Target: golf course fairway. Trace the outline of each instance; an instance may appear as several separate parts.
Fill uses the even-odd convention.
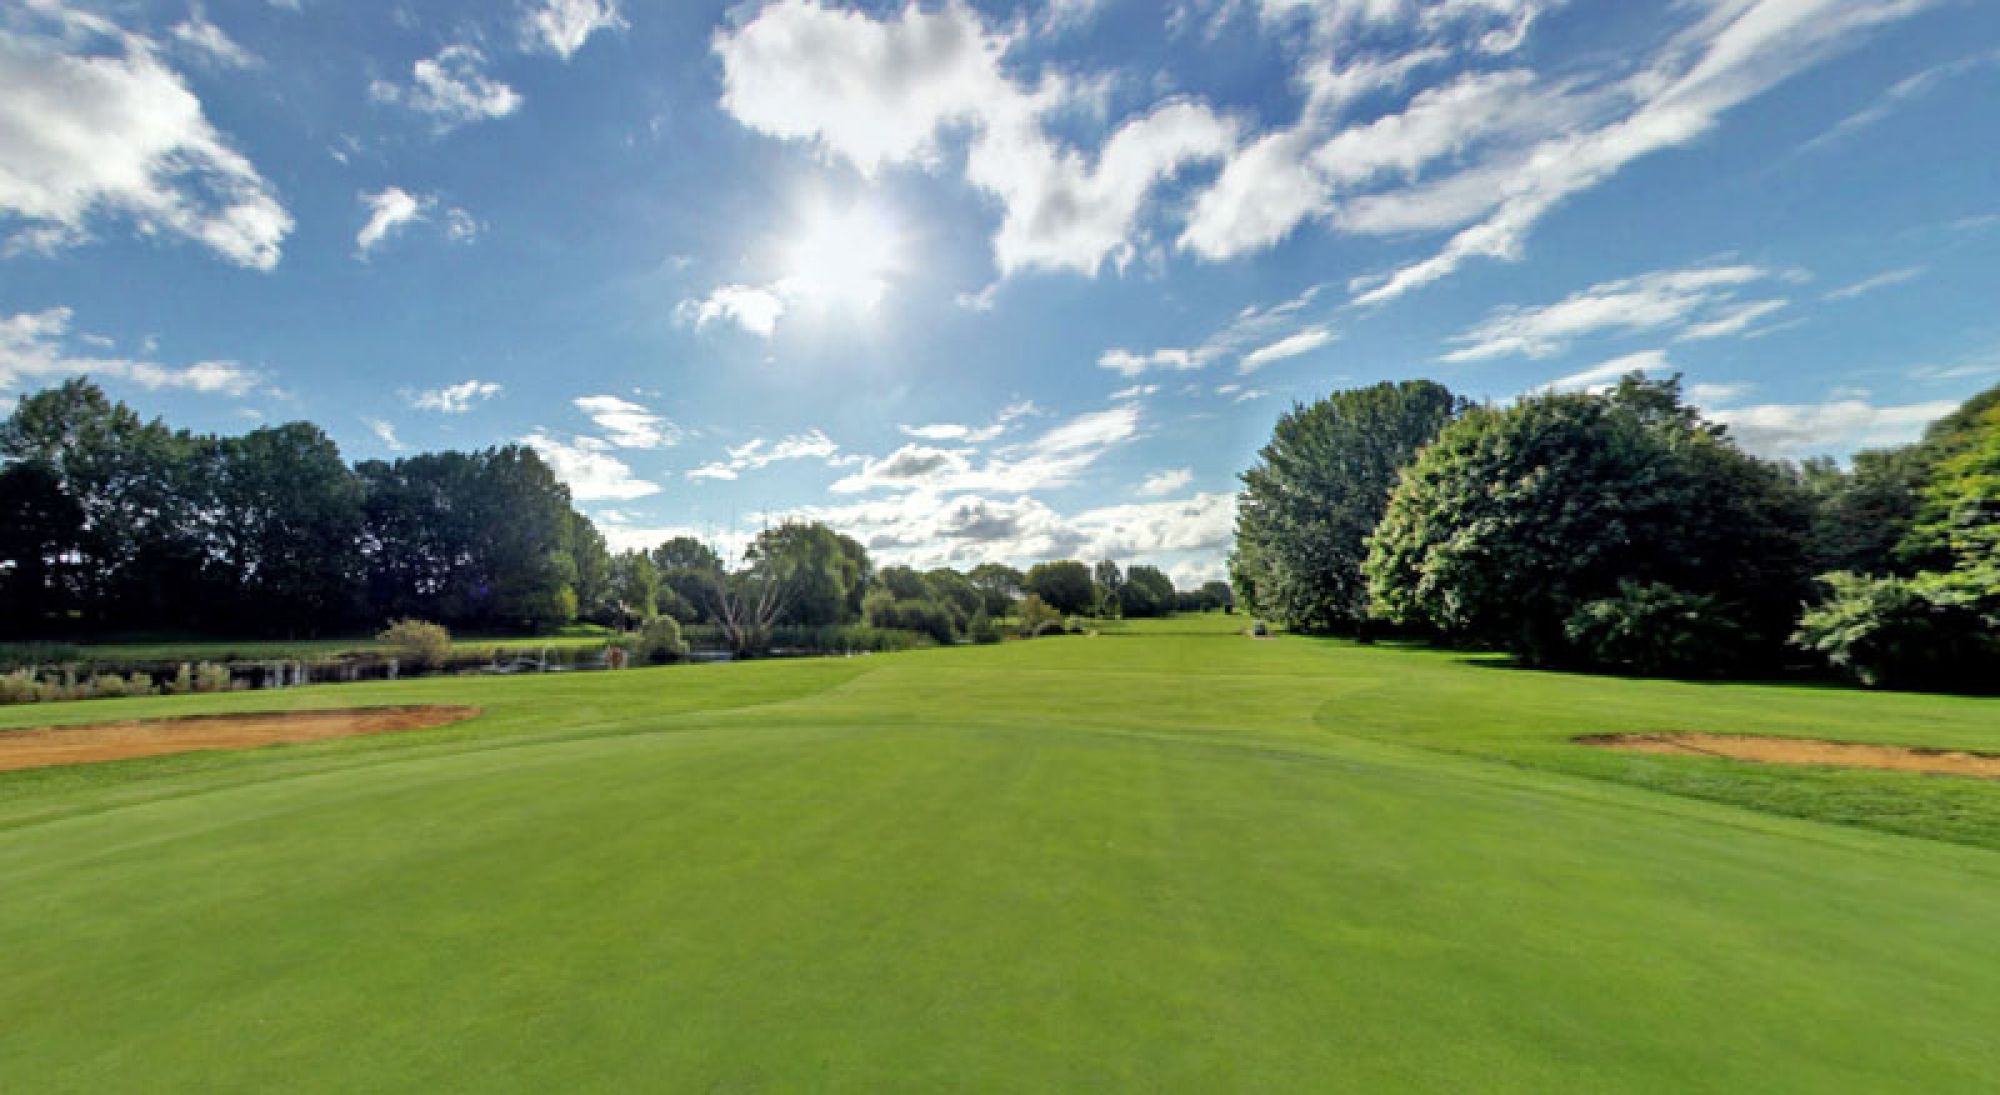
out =
[[[2000,701],[1792,686],[1719,685],[1528,672],[1452,652],[1240,635],[1242,617],[1211,615],[1108,628],[1103,634],[876,656],[505,678],[448,678],[185,698],[95,701],[0,711],[7,729],[194,714],[387,705],[463,705],[484,713],[444,727],[308,743],[0,773],[0,1090],[483,1090],[1992,1091],[2000,1073],[2000,782],[1590,749],[1577,736],[1637,732],[1742,733],[2000,752]]]

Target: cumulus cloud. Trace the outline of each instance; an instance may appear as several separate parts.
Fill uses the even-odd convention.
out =
[[[125,219],[145,235],[187,238],[235,263],[261,271],[275,268],[294,220],[252,163],[211,126],[198,97],[159,57],[157,44],[98,18],[54,4],[35,5],[23,29],[0,29],[0,216],[24,222],[6,244],[8,252],[50,252],[88,240],[97,221]]]
[[[540,429],[521,440],[546,461],[555,475],[569,488],[574,498],[583,501],[627,501],[656,494],[662,489],[658,484],[636,477],[630,465],[608,453],[609,443],[599,438],[580,436],[565,442]]]
[[[534,47],[552,52],[567,60],[585,45],[591,36],[600,31],[619,31],[627,25],[621,16],[618,0],[543,0],[525,12],[522,29],[525,39]]]
[[[1026,441],[1004,446],[982,457],[974,447],[951,449],[912,444],[881,458],[864,458],[858,470],[835,482],[830,489],[837,494],[920,488],[935,491],[1021,493],[1068,485],[1109,450],[1137,436],[1141,412],[1135,403],[1123,403],[1109,409],[1077,415]]]
[[[613,395],[596,395],[576,398],[572,404],[593,421],[612,445],[622,448],[666,448],[679,444],[685,435],[681,428],[640,404]]]
[[[54,381],[83,374],[102,380],[122,380],[150,390],[171,389],[236,397],[247,395],[257,387],[258,374],[233,361],[204,361],[176,367],[141,358],[98,356],[73,350],[71,342],[104,342],[87,335],[72,335],[73,311],[65,306],[0,318],[0,390]]]
[[[827,157],[842,159],[870,177],[891,166],[940,167],[944,134],[957,131],[968,135],[963,175],[971,185],[999,199],[1004,214],[992,241],[995,260],[1003,276],[1028,269],[1070,270],[1093,276],[1108,262],[1121,267],[1133,257],[1137,221],[1153,189],[1184,167],[1225,156],[1237,142],[1237,125],[1200,102],[1172,99],[1120,124],[1091,156],[1053,138],[1044,123],[1048,116],[1089,98],[1088,89],[1053,74],[1030,86],[1006,74],[1003,63],[1019,32],[990,31],[970,7],[956,0],[930,11],[914,5],[880,18],[826,7],[815,0],[777,0],[740,27],[718,33],[713,44],[725,72],[721,107],[743,125],[772,137],[810,142]]]
[[[1158,498],[1176,493],[1184,489],[1192,482],[1193,473],[1191,468],[1181,468],[1156,472],[1148,476],[1140,485],[1137,492],[1143,497]]]
[[[370,213],[356,237],[357,254],[365,258],[379,244],[406,225],[423,219],[432,199],[427,196],[413,195],[399,187],[392,186],[373,194],[363,193],[360,199]]]
[[[1838,398],[1821,403],[1803,404],[1765,404],[1710,411],[1712,418],[1729,427],[1731,433],[1746,449],[1772,456],[1802,456],[1850,451],[1855,449],[1903,444],[1918,438],[1925,426],[1957,408],[1957,401],[1945,400],[1896,405],[1875,405],[1859,398]]]
[[[405,399],[412,408],[447,414],[464,414],[478,404],[494,398],[504,389],[496,382],[469,379],[460,383],[439,388],[405,393]]]
[[[474,122],[507,116],[519,108],[523,100],[517,91],[486,73],[487,59],[477,47],[461,43],[445,47],[435,56],[414,61],[408,85],[376,79],[369,88],[375,101],[400,105],[430,117],[440,133]]]
[[[1683,339],[1705,339],[1736,333],[1785,304],[1783,300],[1743,302],[1738,297],[1744,287],[1782,277],[1778,272],[1752,265],[1734,264],[1655,272],[1587,287],[1554,304],[1536,307],[1505,306],[1453,341],[1461,347],[1442,356],[1448,362],[1472,362],[1512,356],[1540,358],[1560,353],[1578,339],[1608,333],[1628,334],[1677,329]]]
[[[747,332],[766,338],[771,337],[787,308],[785,301],[774,289],[738,284],[717,287],[705,299],[684,301],[676,308],[676,315],[684,322],[692,322],[698,331],[716,322],[733,323]]]

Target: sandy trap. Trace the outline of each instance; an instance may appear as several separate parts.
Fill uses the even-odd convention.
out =
[[[1965,751],[1839,742],[1812,739],[1687,733],[1664,734],[1618,734],[1586,736],[1575,739],[1581,745],[1651,754],[1716,757],[1775,764],[1835,766],[2000,779],[2000,755]]]
[[[300,743],[336,738],[430,728],[468,719],[481,713],[478,708],[458,706],[407,706],[328,710],[235,714],[127,721],[0,732],[0,771],[98,762],[197,751],[244,749],[279,743]]]

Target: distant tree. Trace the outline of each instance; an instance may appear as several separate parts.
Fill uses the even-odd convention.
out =
[[[574,591],[577,603],[576,616],[602,623],[610,622],[616,614],[612,578],[612,557],[604,537],[584,515],[571,510],[564,549],[569,558],[573,576],[567,581]]]
[[[69,551],[83,539],[83,510],[63,491],[60,477],[44,460],[33,459],[0,466],[0,634],[19,636],[49,636],[65,630],[68,615],[79,606],[78,580]]]
[[[715,573],[724,570],[723,560],[715,550],[697,539],[686,536],[677,536],[664,542],[650,554],[657,570],[663,572],[690,570],[705,573]]]
[[[353,625],[360,616],[362,560],[359,548],[365,511],[363,483],[342,460],[337,447],[316,425],[293,423],[218,441],[207,488],[215,565],[210,587],[233,601],[232,624],[241,629],[310,634]]]
[[[661,587],[658,572],[650,555],[636,550],[628,550],[613,557],[609,566],[610,610],[613,623],[621,629],[629,629],[658,615]]]
[[[1914,524],[1929,463],[1926,453],[1917,445],[1893,449],[1861,452],[1854,455],[1851,470],[1844,470],[1831,459],[1807,460],[1801,469],[1801,483],[1813,507],[1809,552],[1815,572],[1843,571],[1879,575],[1906,573],[1910,569],[1899,556],[1899,548]]]
[[[1235,600],[1230,583],[1220,580],[1212,580],[1202,585],[1202,592],[1211,605],[1226,612],[1233,612]]]
[[[1118,589],[1119,609],[1121,615],[1128,618],[1138,618],[1164,616],[1173,611],[1176,604],[1174,587],[1170,578],[1157,567],[1141,564],[1130,567]]]
[[[989,615],[997,618],[1011,615],[1015,604],[1025,592],[1025,576],[1017,569],[996,563],[986,563],[973,568],[968,575],[968,580],[981,593],[985,609]]]
[[[851,621],[855,588],[865,580],[867,565],[864,551],[857,560],[854,542],[819,523],[789,522],[758,534],[746,554],[751,569],[785,584],[784,610],[778,622],[808,626],[825,626]]]
[[[1420,380],[1336,392],[1312,405],[1297,405],[1281,419],[1255,465],[1244,474],[1231,576],[1243,599],[1296,631],[1353,632],[1368,619],[1368,584],[1362,570],[1367,538],[1382,516],[1398,474],[1467,404],[1439,384]]]
[[[715,579],[724,571],[723,559],[713,549],[692,537],[680,536],[665,541],[650,554],[660,580],[660,611],[685,624],[709,623],[712,618],[709,611]]]
[[[881,569],[876,578],[876,584],[888,592],[893,599],[914,601],[927,600],[932,597],[932,587],[923,574],[908,566],[892,566]]]
[[[1094,595],[1092,613],[1102,617],[1111,617],[1119,614],[1122,604],[1122,588],[1124,584],[1124,577],[1117,563],[1111,560],[1104,560],[1097,563],[1093,569]]]
[[[1028,591],[1038,596],[1059,614],[1067,615],[1089,613],[1096,596],[1096,588],[1090,568],[1074,559],[1036,564],[1028,572],[1024,583]]]
[[[1019,634],[1024,638],[1031,638],[1053,631],[1060,631],[1063,624],[1063,614],[1042,599],[1038,593],[1028,593],[1018,605]]]
[[[949,607],[958,626],[963,629],[984,606],[984,597],[966,575],[945,566],[925,572],[924,578],[934,598]]]

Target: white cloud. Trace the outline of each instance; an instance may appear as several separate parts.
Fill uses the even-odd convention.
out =
[[[1695,383],[1687,389],[1687,397],[1696,404],[1705,407],[1711,407],[1736,401],[1753,390],[1754,386],[1747,383]]]
[[[1109,450],[1137,436],[1140,417],[1139,405],[1127,402],[1105,410],[1078,415],[1029,440],[1002,447],[982,460],[973,448],[944,449],[909,444],[885,457],[865,459],[858,470],[832,484],[834,494],[921,488],[941,492],[990,492],[1015,494],[1068,485]]]
[[[1669,366],[1666,354],[1659,350],[1648,350],[1619,357],[1590,368],[1561,377],[1547,386],[1552,390],[1562,392],[1582,391],[1599,392],[1606,391],[1629,373],[1653,374],[1665,371]]]
[[[1000,200],[1003,220],[992,241],[1001,276],[1029,269],[1070,270],[1094,276],[1107,261],[1121,268],[1133,257],[1137,220],[1153,188],[1189,164],[1223,157],[1235,146],[1237,126],[1196,101],[1167,101],[1117,126],[1092,158],[1051,138],[1043,124],[1047,115],[1091,99],[1089,88],[1050,74],[1033,87],[1019,83],[1003,72],[1003,60],[1021,32],[990,32],[971,8],[956,0],[930,11],[914,5],[880,19],[824,7],[815,0],[776,0],[739,28],[718,33],[713,44],[725,72],[721,106],[741,124],[772,137],[812,142],[824,155],[845,160],[867,176],[899,164],[935,168],[942,163],[941,137],[951,131],[968,134],[965,179]],[[975,294],[967,303],[991,302]]]
[[[364,418],[364,422],[380,442],[392,452],[406,451],[407,447],[399,438],[393,425],[385,420],[374,418]]]
[[[1818,404],[1767,404],[1711,411],[1711,417],[1729,427],[1731,433],[1746,449],[1774,456],[1803,456],[1906,443],[1917,438],[1927,424],[1958,408],[1957,401],[1945,400],[1886,406],[1873,405],[1860,398],[1838,398]]]
[[[1828,302],[1850,300],[1878,290],[1913,281],[1927,272],[1922,265],[1891,270],[1826,292],[1822,299]]]
[[[1109,398],[1116,401],[1141,398],[1155,394],[1160,391],[1160,384],[1135,384],[1117,390],[1111,393]]]
[[[1302,325],[1298,316],[1316,300],[1323,287],[1315,284],[1297,296],[1268,307],[1253,305],[1243,308],[1225,325],[1193,348],[1169,347],[1140,353],[1116,347],[1101,354],[1097,365],[1129,378],[1151,371],[1193,371],[1231,356],[1242,355],[1238,364],[1246,372],[1290,354],[1260,358],[1252,365],[1249,358],[1292,342],[1295,353],[1304,353],[1338,337],[1324,324]]]
[[[977,427],[956,423],[935,423],[918,426],[900,425],[898,430],[908,436],[927,441],[952,441],[970,444],[984,443],[1000,437],[1019,419],[1038,413],[1040,409],[1031,401],[1019,401],[1002,408],[991,424]]]
[[[621,16],[618,0],[542,0],[524,14],[523,29],[524,37],[532,46],[550,51],[566,60],[584,46],[592,35],[601,30],[614,31],[623,29],[627,25]]]
[[[160,60],[153,41],[121,31],[102,19],[49,3],[31,8],[45,34],[0,30],[0,213],[26,222],[7,244],[8,252],[50,252],[90,239],[92,223],[107,216],[127,218],[142,234],[180,237],[198,242],[239,265],[262,270],[275,268],[294,221],[254,166],[213,128],[198,97]]]
[[[496,382],[469,379],[461,383],[434,389],[405,393],[406,400],[412,408],[447,414],[462,414],[468,412],[477,404],[492,399],[504,389]]]
[[[1812,151],[1841,141],[1884,120],[1897,111],[1923,97],[1940,85],[1988,66],[2000,64],[2000,50],[1991,50],[1928,68],[1893,84],[1873,104],[1844,118],[1834,126],[1802,146],[1802,151]]]
[[[572,404],[592,419],[612,445],[622,448],[665,448],[679,444],[685,435],[680,427],[649,410],[645,406],[611,395],[577,397]]]
[[[520,107],[522,98],[514,89],[486,74],[487,57],[476,47],[461,43],[445,47],[435,57],[420,59],[413,64],[411,81],[407,86],[376,79],[370,86],[371,97],[380,102],[398,104],[431,117],[440,133],[470,123],[507,116]]]
[[[219,66],[233,68],[253,67],[259,60],[229,37],[220,27],[208,20],[198,4],[191,8],[188,18],[172,27],[170,33],[176,42],[190,51],[198,58]]]
[[[657,494],[661,489],[658,484],[637,478],[628,464],[606,452],[609,443],[597,438],[582,436],[566,443],[542,431],[538,430],[521,440],[542,456],[556,476],[569,487],[574,498],[581,501],[626,501]]]
[[[676,309],[676,315],[685,322],[692,322],[698,331],[715,322],[734,323],[746,331],[764,338],[771,337],[779,320],[787,310],[785,300],[772,289],[733,284],[716,288],[704,299],[683,301]]]
[[[413,195],[398,187],[391,186],[373,194],[363,193],[360,198],[369,211],[369,216],[356,237],[357,254],[364,258],[379,244],[408,224],[423,220],[433,200],[427,196]]]
[[[1547,357],[1566,350],[1577,339],[1607,333],[1640,333],[1681,328],[1683,338],[1710,338],[1737,332],[1784,303],[1780,301],[1741,303],[1737,296],[1744,286],[1780,277],[1776,272],[1755,266],[1738,264],[1660,271],[1590,286],[1554,304],[1538,307],[1503,307],[1454,341],[1463,346],[1442,356],[1449,362],[1479,361],[1508,356]]]
[[[1141,354],[1117,348],[1104,351],[1098,361],[1099,367],[1112,370],[1126,377],[1136,377],[1148,371],[1186,371],[1204,367],[1208,362],[1187,349],[1165,348]]]
[[[818,428],[791,435],[774,442],[759,437],[727,449],[727,459],[703,465],[687,472],[686,477],[691,480],[736,480],[743,471],[760,469],[782,461],[818,459],[831,464],[838,460],[839,446]]]
[[[233,361],[204,361],[181,367],[166,366],[151,360],[92,356],[74,352],[65,344],[71,339],[72,309],[57,307],[38,312],[17,314],[0,320],[0,390],[85,374],[100,380],[123,380],[151,390],[172,389],[236,397],[247,395],[257,387],[258,374]]]
[[[1273,363],[1309,353],[1326,345],[1334,339],[1333,335],[1325,326],[1310,327],[1261,347],[1245,355],[1240,362],[1239,371],[1246,374]]]
[[[1137,491],[1142,497],[1157,498],[1173,494],[1185,488],[1193,481],[1193,471],[1189,468],[1157,471],[1148,476],[1139,487]]]
[[[444,219],[444,228],[447,239],[455,243],[472,243],[485,229],[476,218],[465,209],[454,207],[447,210]]]
[[[1671,38],[1639,73],[1608,86],[1594,106],[1609,117],[1565,130],[1537,144],[1507,170],[1497,201],[1483,219],[1459,231],[1437,253],[1377,278],[1356,280],[1357,304],[1381,303],[1445,277],[1473,258],[1517,259],[1530,232],[1543,216],[1573,195],[1595,187],[1637,159],[1692,142],[1713,130],[1724,114],[1845,47],[1866,30],[1908,15],[1926,5],[1928,0],[1725,0],[1707,6],[1691,26]],[[1492,165],[1475,165],[1466,171],[1493,178]]]

